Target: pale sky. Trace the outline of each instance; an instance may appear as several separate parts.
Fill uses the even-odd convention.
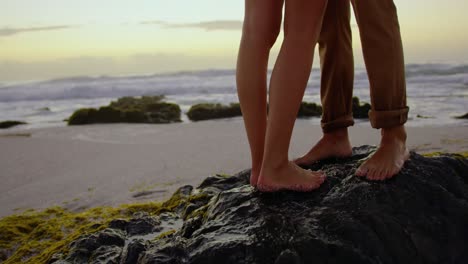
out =
[[[0,0],[0,83],[43,79],[82,75],[124,75],[220,68],[234,68],[240,38],[244,4],[242,0],[90,0]],[[398,8],[406,58],[407,63],[445,62],[450,63],[468,63],[468,57],[468,0],[394,0]],[[359,37],[355,27],[354,44],[357,65],[362,65]],[[280,38],[272,53],[277,52],[281,39]]]

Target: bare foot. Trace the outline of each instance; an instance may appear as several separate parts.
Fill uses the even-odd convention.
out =
[[[252,167],[250,178],[250,185],[254,187],[258,186],[257,185],[258,180],[260,172],[260,168],[256,169],[258,168]]]
[[[307,154],[293,161],[299,165],[308,165],[318,161],[323,160],[329,158],[339,158],[350,157],[352,154],[352,148],[349,140],[347,128],[343,128],[329,133],[325,133],[322,138],[318,142]]]
[[[401,170],[406,160],[408,160],[410,155],[408,150],[406,147],[406,133],[403,125],[398,127],[389,129],[382,129],[382,137],[380,146],[374,154],[357,169],[356,175],[361,177],[366,176],[367,179],[372,180],[385,180],[393,177]]]
[[[325,175],[321,172],[314,172],[309,170],[305,170],[301,168],[292,161],[289,161],[283,165],[276,168],[263,167],[260,174],[257,184],[258,191],[267,192],[273,192],[283,190],[287,190],[305,192],[311,191],[320,187],[320,185],[325,181]]]

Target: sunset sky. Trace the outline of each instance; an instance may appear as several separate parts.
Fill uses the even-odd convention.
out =
[[[124,0],[0,0],[0,83],[33,80],[82,75],[126,75],[217,68],[234,68],[240,38],[244,4],[243,0],[140,0],[136,1]],[[407,63],[445,62],[450,63],[468,63],[468,0],[394,0],[398,7]],[[357,65],[362,65],[359,37],[355,31],[354,44]],[[276,45],[274,49],[275,54],[280,46]]]

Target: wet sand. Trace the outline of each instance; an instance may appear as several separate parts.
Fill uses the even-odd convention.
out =
[[[114,205],[149,200],[161,200],[169,196],[179,187],[187,184],[196,185],[208,176],[216,173],[233,174],[250,167],[248,145],[241,117],[235,119],[162,125],[140,124],[107,124],[31,129],[14,128],[0,131],[0,217],[31,208],[38,209],[56,205],[66,207],[73,210],[104,205]],[[408,144],[410,149],[420,153],[437,151],[448,152],[457,152],[468,151],[468,125],[448,127],[408,127]],[[291,144],[290,157],[295,158],[306,152],[321,135],[320,127],[305,120],[297,120]],[[373,129],[366,123],[359,123],[349,130],[353,146],[366,144],[377,145],[379,140],[379,132]]]

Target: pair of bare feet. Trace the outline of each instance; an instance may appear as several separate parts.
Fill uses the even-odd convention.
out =
[[[293,161],[288,161],[278,166],[273,167],[267,166],[253,166],[251,174],[250,182],[252,186],[256,186],[261,192],[272,192],[280,190],[309,191],[319,188],[325,179],[324,173],[320,171],[317,172],[303,169],[298,165],[306,165],[311,164],[320,160],[331,158],[344,158],[352,155],[352,149],[349,138],[347,128],[343,128],[330,133],[326,133],[318,143],[305,155]],[[370,180],[385,180],[393,177],[401,170],[405,162],[409,157],[409,152],[406,146],[406,133],[403,125],[398,127],[383,129],[381,132],[382,136],[380,145],[374,154],[362,164],[356,171],[356,176],[365,177]]]

